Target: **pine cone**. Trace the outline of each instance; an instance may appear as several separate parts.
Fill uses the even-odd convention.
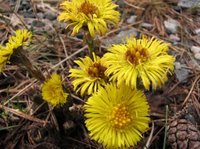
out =
[[[168,143],[171,145],[172,149],[200,149],[200,131],[191,123],[184,119],[180,119],[172,121],[170,125],[169,124],[168,137]]]

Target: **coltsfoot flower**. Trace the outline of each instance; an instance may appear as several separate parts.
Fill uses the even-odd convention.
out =
[[[18,29],[17,31],[16,29],[15,35],[11,36],[6,44],[6,47],[10,49],[14,49],[13,50],[18,48],[19,47],[23,46],[24,47],[28,46],[31,40],[32,34],[32,33],[25,29]]]
[[[32,35],[32,33],[27,30],[22,30],[20,29],[15,32],[15,35],[11,36],[6,44],[5,48],[4,46],[0,46],[0,72],[2,72],[4,66],[10,59],[10,58],[12,55],[14,51],[15,50],[20,47],[24,47],[28,46],[28,45],[30,42]]]
[[[72,35],[74,35],[79,32],[80,28],[86,26],[91,36],[94,37],[96,33],[100,34],[101,35],[107,32],[108,29],[107,26],[108,23],[116,25],[119,21],[119,17],[120,15],[118,11],[114,10],[114,9],[118,6],[111,1],[113,0],[73,0],[69,1],[65,1],[60,5],[62,10],[63,10],[58,17],[58,20],[66,22],[69,22],[69,25],[67,27],[71,26],[75,27],[73,29]]]
[[[4,71],[3,70],[4,65],[6,64],[9,58],[9,56],[11,52],[4,47],[2,46],[0,46],[0,72]]]
[[[68,95],[68,94],[63,91],[62,84],[61,76],[55,73],[56,74],[54,74],[47,80],[43,83],[42,88],[42,95],[43,99],[52,105],[52,106],[61,105],[65,103],[66,103]]]
[[[80,60],[76,60],[75,63],[80,67],[78,68],[70,69],[69,73],[70,72],[72,74],[68,75],[73,79],[72,82],[75,91],[78,92],[80,91],[81,96],[86,93],[86,94],[90,95],[95,92],[100,88],[98,87],[104,86],[106,83],[107,78],[105,73],[106,67],[104,63],[105,63],[102,59],[94,54],[93,55],[93,61],[90,57],[86,56],[85,58],[80,58]]]
[[[174,68],[174,64],[175,58],[167,54],[169,44],[155,38],[147,39],[147,37],[143,36],[142,39],[137,39],[133,37],[128,39],[126,44],[113,45],[110,49],[108,49],[109,52],[104,55],[105,60],[108,67],[106,71],[111,76],[111,80],[117,81],[119,85],[123,82],[130,87],[137,88],[138,78],[142,82],[144,87],[149,90],[151,83],[153,88],[161,87],[167,80],[167,74],[172,72]]]
[[[103,88],[101,88],[89,98],[85,105],[84,105],[86,121],[85,121],[87,129],[89,130],[89,134],[91,138],[98,142],[103,144],[107,148],[127,148],[136,145],[138,141],[142,138],[142,134],[148,129],[148,124],[150,120],[149,115],[149,106],[146,100],[145,96],[142,91],[132,89],[125,85],[121,85],[118,87],[113,84],[109,84]]]

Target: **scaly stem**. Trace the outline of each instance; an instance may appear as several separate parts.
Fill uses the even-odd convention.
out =
[[[35,66],[31,63],[27,56],[23,53],[23,49],[21,48],[19,48],[15,50],[12,57],[11,58],[12,61],[17,64],[21,64],[26,67],[26,68],[31,75],[40,81],[43,82],[45,81],[45,78],[42,72]]]
[[[90,34],[85,34],[84,36],[84,40],[88,46],[89,54],[90,58],[93,59],[93,53],[92,55],[93,51],[95,54],[95,50],[96,50],[98,46],[96,42],[93,37],[90,36]]]

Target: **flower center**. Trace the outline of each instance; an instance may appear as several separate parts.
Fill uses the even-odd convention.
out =
[[[104,73],[106,69],[107,68],[103,66],[99,63],[95,63],[89,67],[88,70],[88,74],[92,77],[94,77],[105,78],[105,74]]]
[[[92,15],[96,13],[97,9],[97,7],[93,4],[90,3],[86,0],[85,1],[85,2],[81,4],[81,7],[80,5],[79,11],[83,13],[88,16],[89,14]]]
[[[149,55],[146,49],[141,47],[136,47],[138,48],[134,48],[128,49],[126,53],[125,52],[125,56],[126,60],[135,65],[137,65],[148,60],[149,56]]]
[[[112,124],[114,127],[119,129],[123,128],[129,124],[130,124],[132,117],[131,119],[131,115],[128,110],[127,106],[126,106],[123,104],[117,104],[113,109],[111,116],[111,120]]]

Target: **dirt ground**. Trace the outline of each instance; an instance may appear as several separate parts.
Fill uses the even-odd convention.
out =
[[[16,65],[8,64],[5,68],[4,72],[0,74],[0,148],[5,149],[25,148],[42,149],[100,149],[104,147],[89,138],[84,122],[82,103],[88,97],[81,97],[74,92],[68,76],[70,68],[74,67],[74,60],[88,54],[83,39],[83,35],[81,32],[74,37],[70,36],[71,28],[65,29],[66,24],[58,21],[59,8],[60,0],[0,0],[0,40],[1,44],[5,43],[10,35],[18,28],[26,28],[32,31],[34,35],[33,44],[28,50],[27,54],[31,61],[41,69],[43,73],[59,72],[64,77],[65,89],[72,94],[64,106],[51,109],[46,103],[41,100],[41,84],[28,74],[26,70]],[[200,149],[200,36],[200,7],[196,5],[186,8],[178,5],[179,0],[115,0],[114,2],[118,4],[121,15],[121,20],[117,28],[113,28],[104,36],[100,38],[101,47],[98,52],[101,56],[112,43],[119,43],[126,39],[125,36],[132,34],[139,38],[143,33],[150,37],[155,37],[171,43],[169,53],[176,58],[174,73],[163,87],[155,91],[146,91],[145,93],[151,108],[150,113],[151,120],[149,130],[143,135],[143,139],[133,149],[149,148],[154,149]]]

